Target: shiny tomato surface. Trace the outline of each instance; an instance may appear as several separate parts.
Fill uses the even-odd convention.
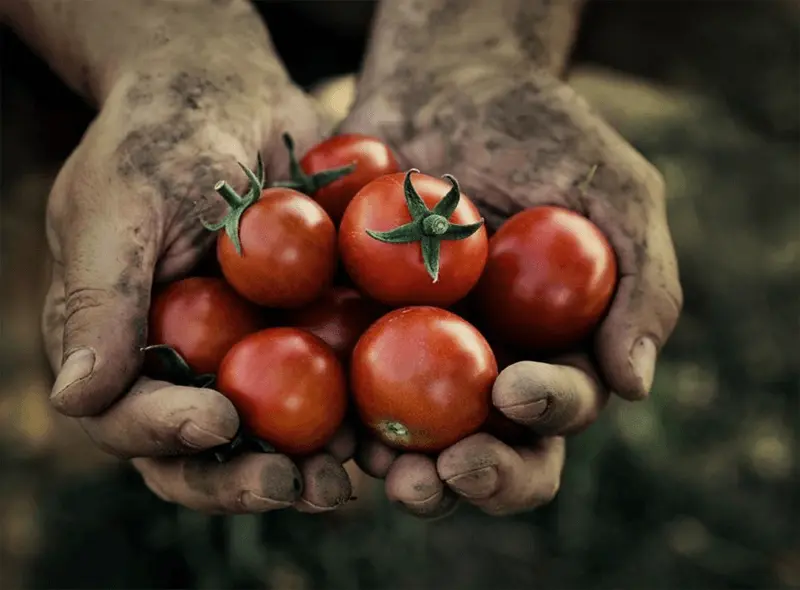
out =
[[[244,337],[263,328],[264,318],[257,307],[237,294],[223,279],[211,277],[191,277],[171,283],[153,297],[149,317],[148,344],[153,345],[165,344],[176,350],[197,374],[216,373],[222,359],[232,346]]]
[[[496,361],[489,345],[475,327],[453,313],[435,307],[409,307],[393,311],[379,319],[362,336],[353,353],[350,372],[350,383],[354,401],[362,420],[380,440],[391,446],[408,451],[438,452],[477,431],[487,419],[490,407],[491,390],[498,373]]]
[[[440,268],[438,279],[435,283],[425,268],[420,242],[395,244],[381,242],[367,234],[367,230],[386,232],[412,221],[404,196],[405,172],[381,177],[368,184],[357,194],[348,207],[339,228],[339,246],[341,258],[347,272],[357,286],[371,298],[391,306],[424,305],[448,306],[465,297],[478,281],[487,258],[488,242],[485,226],[463,240],[441,240]],[[412,176],[413,185],[428,208],[433,208],[452,187],[446,180],[415,172]],[[462,194],[460,201],[450,219],[453,224],[466,225],[481,221],[481,215],[468,196]]]
[[[314,146],[300,161],[300,166],[308,176],[322,171],[354,164],[355,168],[351,173],[324,186],[315,191],[312,196],[325,210],[337,225],[340,221],[348,204],[359,190],[373,180],[381,176],[399,171],[399,165],[391,149],[377,138],[359,134],[340,134],[332,137]]]
[[[292,455],[306,455],[320,450],[329,442],[343,421],[347,405],[346,375],[333,350],[317,337],[303,330],[292,328],[270,328],[253,334],[240,341],[230,350],[221,363],[217,380],[217,389],[232,401],[248,433],[271,444],[280,452]]]
[[[263,191],[259,200],[245,210],[239,226],[242,254],[237,252],[232,241],[226,232],[220,232],[217,243],[217,256],[225,279],[242,296],[259,305],[278,308],[297,308],[309,303],[321,295],[331,285],[336,267],[336,230],[332,221],[319,204],[301,193],[288,188],[271,188]]]
[[[529,350],[554,351],[573,347],[589,336],[608,308],[616,288],[617,266],[615,254],[605,235],[588,219],[577,213],[560,207],[542,206],[525,210],[509,218],[490,239],[488,260],[475,297],[488,329],[506,343]]]

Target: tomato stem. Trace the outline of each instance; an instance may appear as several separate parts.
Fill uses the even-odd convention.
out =
[[[479,230],[484,223],[484,219],[472,224],[453,224],[449,220],[459,204],[461,193],[457,180],[451,175],[442,176],[453,185],[446,195],[436,204],[432,210],[428,208],[414,187],[411,180],[412,173],[419,173],[419,169],[410,169],[406,174],[404,182],[404,193],[407,207],[412,219],[411,222],[384,232],[365,230],[369,236],[383,243],[398,244],[420,241],[425,268],[434,283],[438,282],[439,277],[442,240],[461,240],[469,237]]]
[[[218,181],[214,188],[230,207],[223,219],[216,223],[211,223],[201,220],[202,225],[208,230],[215,232],[224,228],[226,233],[235,247],[237,253],[241,256],[242,250],[239,232],[241,217],[250,206],[258,200],[264,187],[265,173],[262,156],[259,152],[257,159],[257,169],[255,173],[239,161],[238,164],[249,180],[249,188],[247,193],[241,197],[225,180]]]
[[[276,187],[291,188],[310,196],[318,190],[347,175],[354,171],[356,167],[355,161],[349,165],[320,171],[312,175],[307,175],[300,165],[296,154],[294,141],[289,133],[284,133],[282,137],[289,156],[289,166],[290,180],[274,182],[271,186]]]

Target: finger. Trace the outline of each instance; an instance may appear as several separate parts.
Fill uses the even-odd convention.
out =
[[[51,282],[46,295],[41,320],[41,327],[45,350],[51,368],[56,374],[61,367],[63,351],[64,298],[63,274],[60,264],[54,263]]]
[[[496,379],[493,389],[493,403],[505,416],[532,429],[536,433],[547,436],[573,434],[584,429],[594,422],[608,399],[608,393],[586,360],[572,359],[573,364],[583,367],[527,361],[518,362],[503,370]]]
[[[595,345],[597,358],[606,381],[612,391],[629,400],[642,399],[648,395],[653,383],[657,354],[675,327],[682,307],[683,300],[675,251],[668,228],[663,196],[663,181],[653,182],[652,192],[658,192],[655,199],[658,209],[652,212],[641,240],[641,246],[627,250],[623,247],[617,248],[621,276],[613,302],[606,318],[597,333]]]
[[[359,440],[356,450],[355,459],[357,466],[368,475],[375,478],[381,479],[385,479],[393,462],[397,457],[399,453],[395,450],[370,437]]]
[[[53,197],[56,201],[67,200],[71,205],[64,213],[61,246],[64,288],[63,362],[52,390],[51,400],[58,410],[72,416],[93,415],[103,410],[131,384],[139,371],[142,359],[140,349],[146,341],[146,322],[152,278],[160,244],[156,219],[135,195],[108,196],[120,187],[111,186],[102,173],[74,172],[67,197]]]
[[[328,512],[348,502],[352,495],[352,485],[348,475],[341,462],[330,455],[322,454],[299,461],[299,467],[304,483],[304,492],[295,507],[300,511],[310,513]]]
[[[302,492],[302,481],[300,473],[292,461],[282,454],[245,454],[223,464],[204,457],[188,457],[168,459],[136,458],[132,462],[139,471],[148,487],[162,499],[202,512],[235,514],[264,512],[290,507],[297,501]]]
[[[392,501],[400,503],[407,511],[416,516],[427,518],[438,518],[449,514],[455,509],[457,502],[456,496],[444,486],[437,473],[436,464],[433,459],[419,454],[403,454],[394,461],[387,474],[385,483],[387,497]]]
[[[228,443],[235,435],[240,424],[235,408],[228,399],[214,390],[177,386],[143,377],[137,380],[130,392],[100,415],[81,419],[83,428],[96,444],[108,452],[121,458],[166,456],[191,453]]]
[[[356,448],[356,439],[352,427],[348,424],[344,424],[337,432],[326,446],[327,452],[337,460],[341,464],[346,462],[354,456]]]
[[[558,492],[565,456],[564,438],[558,437],[543,438],[532,448],[511,448],[488,434],[479,433],[461,441],[440,454],[437,463],[438,475],[454,492],[491,515],[506,515],[532,509],[549,503]]]

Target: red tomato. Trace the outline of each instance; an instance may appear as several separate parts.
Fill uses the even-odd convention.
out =
[[[497,334],[504,342],[530,350],[551,351],[565,349],[575,345],[588,336],[607,310],[616,286],[617,266],[614,251],[603,233],[589,220],[577,213],[560,207],[544,206],[525,210],[513,216],[503,224],[489,242],[489,257],[476,294],[483,315],[492,332]]]
[[[263,328],[263,319],[257,307],[242,298],[220,278],[206,277],[192,277],[172,283],[155,295],[151,306],[149,320],[148,343],[152,345],[165,344],[176,350],[194,372],[199,374],[216,373],[222,359],[231,347],[245,336]]]
[[[334,287],[304,309],[290,311],[285,317],[286,325],[303,329],[317,336],[332,348],[343,362],[347,362],[359,338],[370,325],[383,314],[379,305],[367,299],[354,289],[346,287]]]
[[[440,243],[438,279],[434,281],[424,262],[421,241],[402,243],[385,243],[369,235],[367,231],[386,232],[410,223],[412,219],[404,193],[405,172],[381,177],[366,185],[350,203],[341,222],[339,232],[339,245],[342,261],[349,275],[360,289],[373,299],[392,306],[413,305],[433,305],[446,307],[463,298],[475,285],[479,279],[487,257],[488,244],[485,226],[481,225],[479,229],[464,239],[431,239]],[[429,210],[435,207],[453,187],[448,181],[415,172],[411,177],[413,187]],[[468,197],[462,194],[457,206],[447,220],[452,224],[464,226],[483,222],[480,214]]]
[[[294,190],[285,188],[271,188],[263,191],[259,199],[245,209],[238,228],[242,251],[238,252],[228,232],[220,232],[217,244],[217,256],[224,276],[234,289],[244,297],[262,306],[281,308],[295,308],[304,306],[318,297],[331,285],[336,267],[336,229],[330,218],[318,204],[308,197]]]
[[[344,419],[347,403],[346,376],[333,350],[318,338],[305,331],[292,328],[269,328],[248,336],[236,344],[223,359],[217,378],[217,387],[235,406],[248,433],[254,435],[271,444],[280,452],[292,455],[306,455],[322,449],[335,433]]]
[[[386,444],[403,450],[429,452],[438,452],[479,430],[488,417],[492,387],[499,371],[491,348],[475,327],[453,313],[435,307],[410,307],[393,311],[379,319],[366,331],[357,344],[351,360],[351,390],[362,421]]]
[[[359,190],[373,180],[383,175],[400,172],[399,164],[390,148],[377,138],[358,134],[342,134],[330,138],[316,145],[301,159],[300,166],[305,173],[311,177],[323,171],[355,164],[354,171],[314,191],[311,196],[325,209],[335,223],[339,223],[348,204]]]

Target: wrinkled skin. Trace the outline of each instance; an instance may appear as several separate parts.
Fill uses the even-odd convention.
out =
[[[491,514],[502,515],[531,509],[550,501],[558,491],[565,457],[565,436],[583,430],[596,419],[612,391],[627,400],[645,399],[652,385],[656,356],[675,326],[682,304],[676,259],[666,220],[664,185],[660,173],[591,110],[566,84],[546,73],[505,63],[486,62],[448,70],[428,70],[402,61],[377,79],[363,81],[358,101],[341,128],[344,132],[368,133],[384,138],[397,154],[402,168],[419,167],[432,175],[453,174],[482,211],[490,228],[497,228],[504,219],[526,207],[546,204],[564,206],[586,215],[609,237],[618,257],[620,282],[609,312],[595,334],[593,350],[560,358],[517,362],[502,371],[493,389],[493,403],[505,416],[529,428],[531,445],[510,447],[484,432],[468,437],[431,459],[419,454],[400,454],[372,440],[360,444],[356,459],[368,474],[386,479],[387,495],[416,514],[433,517],[448,513],[461,497]],[[599,167],[585,191],[577,190],[594,165]]]
[[[290,128],[300,149],[307,150],[329,131],[312,101],[284,77],[248,64],[242,71],[213,67],[182,71],[170,65],[128,72],[113,88],[92,125],[59,174],[50,195],[47,217],[47,233],[54,260],[53,276],[43,317],[43,328],[51,364],[58,374],[51,401],[61,413],[78,417],[84,429],[99,446],[118,457],[132,460],[147,484],[160,498],[207,512],[256,512],[293,506],[306,511],[328,510],[349,499],[352,487],[341,464],[353,451],[353,437],[341,431],[323,453],[295,463],[281,455],[249,454],[223,465],[196,457],[197,452],[230,441],[238,427],[238,417],[231,403],[216,391],[175,386],[139,376],[153,282],[171,281],[186,274],[209,249],[215,236],[202,228],[198,214],[215,221],[224,212],[224,203],[213,191],[214,182],[225,178],[239,191],[245,190],[237,160],[253,168],[259,150],[265,159],[268,179],[286,175],[288,161],[279,134]]]

